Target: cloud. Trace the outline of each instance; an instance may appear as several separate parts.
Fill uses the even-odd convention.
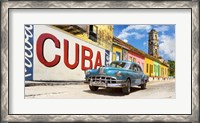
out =
[[[144,30],[148,32],[148,30],[149,32],[152,27],[149,25],[131,25],[129,26],[123,30],[122,31],[122,32],[126,32],[132,30]]]
[[[143,45],[146,46],[147,44],[147,42],[144,42]]]
[[[158,26],[154,28],[157,32],[162,32],[163,35],[166,31],[170,30],[169,29],[169,26],[164,25],[162,26]]]
[[[123,41],[127,43],[129,41],[127,39],[123,39]]]
[[[143,34],[135,33],[133,34],[135,39],[141,39],[146,36]]]
[[[130,36],[133,36],[133,38],[138,39],[138,40],[146,36],[143,34],[142,34],[135,32],[129,32],[131,33],[125,32],[121,32],[119,36],[118,34],[118,38],[123,39],[125,39]]]
[[[148,50],[148,41],[144,41],[143,44],[144,47],[147,52]]]
[[[131,33],[125,32],[121,32],[118,36],[118,38],[123,39],[128,38],[126,37],[133,35]]]
[[[121,39],[126,39],[130,36],[133,36],[133,38],[138,40],[144,38],[142,37],[146,37],[145,36],[144,32],[142,33],[134,32],[137,31],[143,31],[149,32],[152,28],[152,26],[150,25],[131,25],[127,27],[121,31],[121,32],[117,37]]]
[[[160,54],[166,55],[166,56],[170,58],[170,60],[175,60],[175,38],[172,36],[166,35],[162,35],[159,37],[160,41],[159,50]]]

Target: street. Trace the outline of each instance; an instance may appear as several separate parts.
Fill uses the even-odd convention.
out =
[[[84,83],[76,84],[77,85],[72,84],[64,85],[45,85],[31,86],[25,87],[25,99],[35,99],[33,98],[40,99],[89,99],[137,99],[172,99],[176,98],[175,89],[175,80],[166,80],[164,81],[152,81],[147,83],[147,88],[143,90],[139,87],[132,87],[131,89],[131,93],[128,95],[124,95],[121,90],[122,89],[114,88],[116,89],[110,88],[107,89],[103,88],[99,88],[98,91],[94,92],[90,91],[88,84]]]

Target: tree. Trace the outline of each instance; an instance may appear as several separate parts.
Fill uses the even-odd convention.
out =
[[[168,60],[169,68],[169,73],[168,71],[169,75],[170,76],[175,76],[175,61],[171,60]]]

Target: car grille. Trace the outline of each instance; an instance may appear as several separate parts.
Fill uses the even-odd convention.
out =
[[[92,77],[88,77],[88,81],[91,82],[89,81],[93,82],[97,82],[110,83],[116,83],[116,78],[109,76],[90,76]]]

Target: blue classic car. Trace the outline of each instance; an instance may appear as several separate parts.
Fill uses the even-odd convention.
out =
[[[110,65],[105,67],[101,67],[97,69],[91,69],[86,71],[86,80],[89,84],[89,87],[91,91],[97,91],[99,87],[112,88],[122,88],[122,92],[126,94],[129,94],[130,92],[130,88],[134,86],[141,86],[142,90],[146,88],[146,84],[148,81],[148,76],[144,74],[141,68],[137,63],[128,61],[115,61],[110,64]]]

